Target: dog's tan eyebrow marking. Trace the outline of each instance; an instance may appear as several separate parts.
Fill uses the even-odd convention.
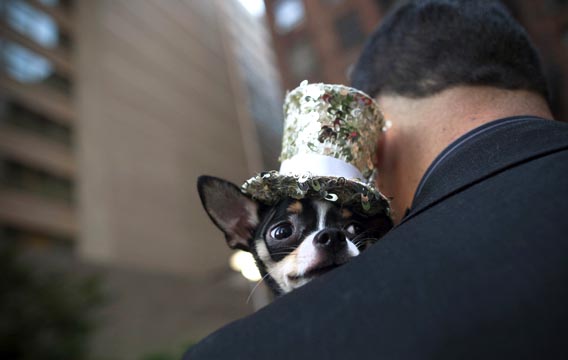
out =
[[[300,214],[302,212],[303,208],[303,207],[300,201],[296,201],[294,202],[288,206],[287,211],[290,213],[296,214]]]
[[[341,209],[341,216],[345,219],[351,218],[353,214],[351,211],[345,208]]]

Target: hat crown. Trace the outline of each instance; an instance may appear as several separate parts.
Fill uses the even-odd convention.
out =
[[[311,157],[305,155],[318,155],[338,159],[357,169],[365,179],[371,176],[374,169],[373,160],[381,130],[384,124],[384,119],[377,105],[373,99],[361,91],[341,85],[335,85],[319,83],[309,84],[305,80],[295,89],[287,93],[284,104],[284,129],[281,158],[284,167],[287,160]],[[338,176],[337,174],[313,174],[320,175]],[[304,173],[301,169],[298,174]]]

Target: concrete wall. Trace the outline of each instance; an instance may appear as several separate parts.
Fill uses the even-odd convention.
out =
[[[63,273],[75,283],[92,276],[100,280],[103,305],[91,314],[95,320],[96,330],[89,347],[89,360],[141,360],[153,353],[174,353],[196,342],[218,328],[251,312],[251,306],[247,302],[252,286],[240,275],[230,270],[213,273],[203,279],[193,279],[183,275],[175,275],[125,267],[117,265],[102,265],[78,259],[67,252],[49,250],[45,248],[36,248],[25,253],[29,266],[44,275],[52,273]]]
[[[198,341],[218,328],[251,312],[252,305],[245,303],[250,291],[247,281],[241,275],[231,271],[217,273],[207,278],[196,280],[181,276],[117,267],[87,266],[83,263],[82,267],[103,275],[104,292],[108,302],[97,317],[100,328],[93,340],[90,357],[94,360],[102,359],[115,360],[142,360],[144,356],[154,353],[171,353]]]
[[[213,174],[240,183],[250,175],[245,148],[239,123],[237,99],[229,72],[232,59],[228,57],[223,45],[223,32],[214,1],[145,1],[111,0],[83,1],[78,4],[79,86],[78,157],[79,168],[81,233],[79,243],[81,257],[93,260],[194,276],[200,276],[226,267],[228,251],[219,232],[213,227],[201,208],[195,188],[196,177],[201,174]]]
[[[220,231],[215,228],[202,209],[196,190],[196,177],[202,174],[216,175],[240,184],[262,166],[254,129],[239,91],[246,88],[235,74],[237,66],[227,45],[226,32],[215,1],[107,0],[78,0],[77,6],[77,142],[78,213],[79,217],[78,260],[82,266],[103,273],[110,302],[101,315],[102,327],[94,341],[93,358],[139,359],[142,354],[190,341],[196,341],[220,326],[252,311],[252,305],[246,302],[251,286],[240,275],[229,270],[228,263],[230,252]]]

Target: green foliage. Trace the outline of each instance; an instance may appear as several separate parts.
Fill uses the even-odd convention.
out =
[[[143,357],[142,360],[179,360],[180,357],[176,357],[172,354],[168,353],[152,353],[154,354],[150,354]]]
[[[14,360],[81,360],[87,357],[88,338],[94,329],[93,311],[103,303],[99,279],[93,276],[80,278],[60,273],[47,272],[41,273],[20,258],[19,252],[12,246],[0,245],[0,358]]]
[[[194,343],[187,343],[182,346],[178,346],[172,350],[166,351],[161,351],[148,354],[142,357],[140,360],[177,360],[181,359],[183,355]]]

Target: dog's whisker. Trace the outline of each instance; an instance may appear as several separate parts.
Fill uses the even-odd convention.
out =
[[[248,304],[249,303],[252,296],[256,290],[265,279],[266,278],[273,272],[274,272],[274,270],[266,273],[255,285],[249,294],[246,300],[246,304]]]
[[[375,240],[374,238],[363,238],[361,239],[353,239],[353,242],[356,247],[359,247]]]

